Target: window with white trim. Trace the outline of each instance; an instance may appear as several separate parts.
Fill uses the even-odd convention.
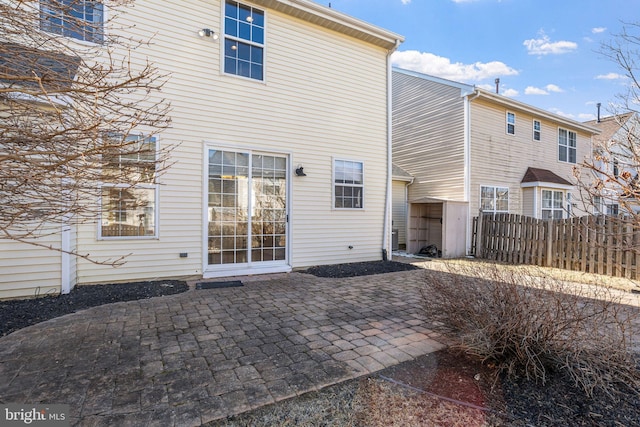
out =
[[[515,117],[516,119],[515,113],[510,112],[506,112],[506,119],[507,123],[506,128],[506,133],[511,135],[515,135]]]
[[[40,0],[40,26],[41,30],[51,33],[89,42],[100,43],[103,41],[103,31],[104,7],[103,3],[99,1],[79,0]]]
[[[560,219],[564,218],[564,195],[563,191],[547,190],[542,190],[542,219]]]
[[[542,140],[541,139],[541,122],[537,120],[533,120],[533,140],[538,141]]]
[[[575,164],[577,161],[577,136],[576,132],[566,130],[559,127],[558,132],[559,161],[571,163]]]
[[[106,158],[103,170],[104,177],[101,192],[101,221],[99,229],[99,238],[114,238],[157,237],[157,226],[156,222],[157,208],[157,184],[155,184],[157,144],[156,138],[145,138],[141,136],[130,136],[126,139],[132,143],[129,154],[119,154]],[[128,176],[134,184],[126,181]]]
[[[334,159],[334,207],[338,209],[363,209],[363,195],[364,189],[363,176],[363,162],[342,160]]]
[[[258,80],[264,80],[265,17],[262,10],[233,1],[227,0],[225,6],[224,31],[225,35],[224,44],[224,73],[236,75]]]
[[[484,213],[508,213],[509,209],[508,205],[509,195],[509,191],[508,187],[502,187],[482,186],[481,190],[480,207]]]

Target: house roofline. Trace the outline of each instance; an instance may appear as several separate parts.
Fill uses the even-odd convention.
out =
[[[403,74],[419,78],[436,83],[441,84],[460,89],[461,91],[461,96],[466,96],[474,93],[475,89],[475,86],[446,79],[422,73],[418,72],[397,67],[393,67],[393,71]]]
[[[601,130],[597,128],[585,124],[533,106],[512,99],[480,88],[475,88],[475,93],[478,95],[473,99],[484,98],[509,107],[515,110],[519,110],[531,114],[543,117],[549,120],[555,121],[566,126],[581,130],[594,135],[600,134]]]
[[[250,0],[254,4],[275,10],[303,20],[338,32],[386,49],[390,51],[394,51],[399,43],[404,42],[404,37],[400,35],[330,8],[309,0]]]

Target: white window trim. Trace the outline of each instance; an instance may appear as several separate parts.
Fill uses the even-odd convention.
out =
[[[494,192],[493,199],[494,197],[494,206],[496,206],[496,192],[498,189],[507,190],[507,210],[496,210],[494,207],[494,210],[488,211],[483,210],[483,213],[490,213],[494,214],[499,213],[509,213],[510,203],[510,187],[502,185],[491,185],[481,184],[479,191],[479,205],[482,209],[482,188],[492,188]]]
[[[343,157],[332,157],[332,170],[331,179],[332,191],[331,206],[332,210],[341,211],[364,211],[366,206],[365,201],[365,173],[365,164],[364,160],[341,158]],[[354,184],[350,184],[351,186],[356,187],[360,187],[362,190],[362,206],[358,208],[359,207],[347,208],[339,208],[335,207],[336,198],[335,189],[337,184],[335,175],[336,169],[336,161],[340,161],[358,163],[362,164],[362,172],[363,176],[361,185]]]
[[[257,43],[247,40],[231,36],[227,36],[231,39],[251,45],[258,46],[263,49],[263,74],[261,80],[225,72],[225,40],[227,37],[226,33],[225,12],[226,0],[224,0],[220,2],[221,4],[221,11],[220,15],[222,21],[220,26],[221,32],[218,42],[220,47],[220,71],[221,75],[233,78],[237,78],[246,81],[262,84],[266,84],[267,78],[266,68],[268,29],[268,11],[263,8],[254,6],[252,3],[243,2],[242,0],[233,0],[239,3],[260,10],[264,16],[264,43],[262,44]]]
[[[160,228],[159,219],[159,198],[160,192],[158,183],[154,184],[138,184],[134,185],[105,183],[104,182],[99,184],[99,208],[97,230],[97,240],[103,241],[122,240],[155,240],[159,239],[159,232]],[[105,188],[123,188],[146,189],[154,189],[154,235],[136,236],[102,236],[102,220],[103,204],[102,189]],[[152,137],[156,139],[156,153],[159,153],[160,145],[159,136],[155,135]],[[157,161],[157,154],[156,155],[156,163]]]
[[[578,143],[578,136],[577,132],[570,130],[566,128],[558,127],[556,135],[557,140],[556,142],[556,146],[558,150],[557,155],[558,162],[562,163],[573,164],[578,164],[578,153],[577,149]],[[566,145],[560,145],[560,131],[563,130],[567,132],[567,141]],[[560,156],[559,151],[560,147],[564,147],[566,150],[566,155],[567,161],[560,160]],[[570,148],[575,150],[576,156],[576,161],[574,162],[569,161],[570,158],[569,153]],[[572,132],[575,136],[575,140],[576,144],[575,147],[571,147],[569,143],[570,139],[570,135]]]
[[[541,188],[540,195],[540,202],[541,200],[540,209],[540,218],[543,218],[543,211],[551,211],[551,219],[553,219],[553,213],[556,211],[562,211],[562,219],[567,218],[567,211],[566,207],[567,199],[567,193],[563,190],[555,189],[550,187],[548,188]],[[552,205],[554,200],[554,193],[562,193],[562,201],[560,207],[558,208],[552,206],[551,208],[544,208],[544,191],[548,191],[552,193]]]
[[[516,133],[516,114],[510,111],[506,111],[506,115],[505,116],[506,120],[506,124],[505,131],[507,135],[512,135],[513,137]],[[509,123],[509,115],[513,115],[513,123]],[[513,125],[513,133],[509,133],[509,125]]]
[[[533,128],[533,132],[532,137],[534,141],[541,141],[541,132],[542,124],[540,120],[533,119],[533,123],[532,124]],[[537,131],[536,128],[536,122],[539,126],[539,128]],[[538,137],[536,140],[536,132]]]

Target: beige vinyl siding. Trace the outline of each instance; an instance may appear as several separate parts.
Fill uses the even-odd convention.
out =
[[[393,204],[392,208],[393,216],[392,214],[393,228],[398,230],[398,243],[402,245],[406,243],[407,204],[406,195],[406,191],[407,182],[403,181],[393,181],[392,186]]]
[[[590,153],[590,135],[560,123],[548,119],[535,117],[525,112],[492,103],[482,98],[471,101],[471,151],[470,155],[471,167],[470,200],[471,216],[477,215],[480,198],[480,187],[485,185],[509,187],[509,212],[522,214],[524,208],[520,184],[528,167],[540,168],[550,170],[570,182],[574,181],[572,173],[574,164],[558,161],[558,127],[577,132],[577,159],[578,163]],[[506,135],[506,110],[516,113],[515,135]],[[532,140],[532,122],[534,118],[541,121],[541,141]]]
[[[465,200],[464,189],[464,100],[459,87],[455,87],[399,72],[393,72],[393,162],[415,177],[414,184],[410,187],[409,200],[427,197],[461,201]]]
[[[522,214],[526,216],[535,217],[539,217],[539,215],[535,208],[535,203],[534,199],[536,196],[536,188],[529,187],[522,189],[522,201],[523,203]]]
[[[241,150],[249,149],[288,155],[292,168],[303,164],[307,177],[290,176],[290,262],[293,267],[379,259],[381,255],[387,166],[386,151],[387,119],[386,102],[386,50],[271,10],[266,9],[265,80],[261,82],[222,74],[220,58],[224,44],[224,34],[217,41],[198,37],[197,30],[208,27],[221,34],[221,1],[171,2],[157,1],[138,2],[126,17],[141,37],[156,33],[153,44],[135,50],[136,63],[141,64],[146,55],[170,78],[163,89],[163,95],[172,101],[172,125],[158,137],[162,146],[178,144],[173,153],[174,165],[161,178],[159,194],[159,238],[155,240],[96,240],[96,224],[82,226],[79,231],[79,247],[101,259],[111,259],[129,253],[125,267],[116,268],[79,261],[79,281],[85,283],[202,274],[204,237],[203,155],[207,146]],[[332,171],[334,158],[361,161],[364,165],[364,210],[336,210],[332,208]],[[180,252],[188,252],[188,258],[178,258]]]
[[[2,255],[0,259],[0,299],[33,297],[60,293],[61,275],[61,252],[9,240],[0,240],[0,251]],[[60,234],[37,238],[37,243],[60,248]]]

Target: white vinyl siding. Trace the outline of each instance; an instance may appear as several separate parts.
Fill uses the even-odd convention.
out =
[[[144,45],[132,52],[135,66],[144,66],[147,57],[171,77],[163,88],[162,96],[172,100],[171,127],[162,132],[162,146],[176,145],[171,155],[172,166],[159,177],[160,196],[158,202],[158,240],[96,240],[95,224],[82,225],[79,230],[79,247],[99,259],[109,259],[128,254],[125,266],[116,268],[79,261],[79,282],[86,283],[202,274],[206,247],[205,228],[204,146],[212,146],[237,151],[257,149],[267,153],[287,154],[293,166],[303,165],[306,177],[288,176],[292,211],[289,223],[291,253],[289,261],[293,268],[322,264],[376,260],[381,258],[387,170],[387,50],[264,7],[268,29],[268,78],[261,84],[224,73],[220,66],[224,54],[223,37],[218,42],[198,36],[197,30],[223,20],[221,1],[201,2],[139,2],[123,18],[122,24],[137,24],[131,31],[143,38],[161,28],[150,45]],[[366,165],[365,209],[333,209],[332,188],[333,157],[350,159],[355,157]]]

